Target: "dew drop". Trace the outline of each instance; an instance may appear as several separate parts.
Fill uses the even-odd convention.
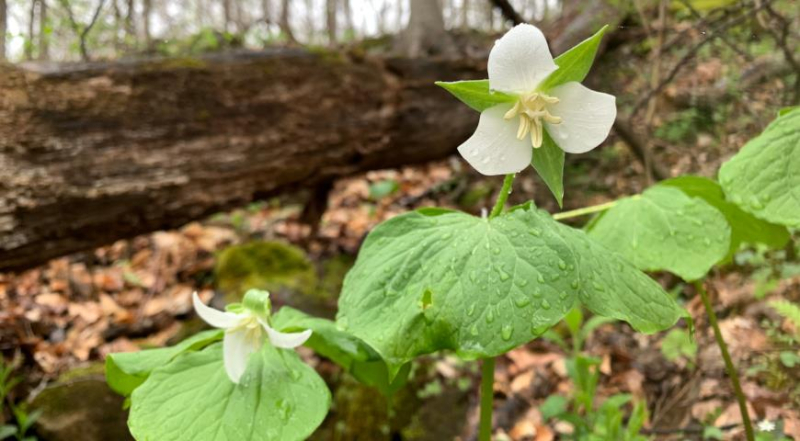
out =
[[[479,335],[479,331],[477,327],[474,323],[470,329],[470,335],[474,336],[478,336]]]
[[[515,305],[520,308],[522,308],[530,304],[530,300],[528,297],[524,296],[520,296],[515,299]]]
[[[566,262],[562,261],[564,260],[559,260],[558,265],[559,269],[563,271],[566,270],[567,267]]]
[[[507,281],[510,277],[510,275],[501,269],[497,270],[499,271],[500,280],[503,281]]]
[[[491,323],[493,322],[495,318],[493,309],[490,307],[488,311],[485,319],[487,323]]]
[[[534,228],[529,231],[529,232],[532,236],[539,237],[541,234],[541,232],[537,229]]]
[[[579,289],[580,285],[579,281],[577,280],[573,280],[570,285],[572,288],[576,290]]]
[[[542,297],[542,293],[541,292],[538,288],[534,291],[533,296],[534,298],[538,298],[537,299]]]
[[[484,157],[481,162],[484,164],[488,164],[490,161],[490,157],[486,156],[488,157]]]
[[[565,301],[568,296],[568,294],[567,293],[562,291],[559,296],[559,298],[563,301],[564,299]]]
[[[545,281],[543,274],[540,273],[537,277],[537,281],[540,283],[544,283]]]
[[[597,291],[603,292],[605,291],[605,287],[597,282],[592,282],[592,284],[593,288]]]
[[[492,250],[493,254],[497,255],[500,254],[500,248],[497,248],[497,247]]]
[[[711,241],[709,238],[705,238],[704,240],[704,244],[707,246],[710,246],[712,242]]]
[[[542,300],[541,305],[542,309],[549,310],[551,306],[548,300],[547,299],[543,299],[545,300]]]
[[[510,340],[513,332],[513,328],[510,324],[506,324],[505,326],[504,324],[501,330],[501,337],[506,341]]]
[[[476,308],[476,304],[472,303],[468,308],[467,312],[467,316],[472,316],[474,313]]]
[[[516,278],[515,281],[516,285],[520,287],[525,287],[528,283],[527,279],[523,278]]]

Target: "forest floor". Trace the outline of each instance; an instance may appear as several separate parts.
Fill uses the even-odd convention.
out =
[[[276,307],[286,303],[314,314],[333,317],[341,281],[367,232],[381,221],[414,208],[437,205],[478,213],[491,204],[501,182],[476,175],[457,156],[437,163],[368,173],[336,182],[318,225],[309,225],[305,194],[287,195],[187,225],[180,229],[153,233],[53,261],[18,274],[0,274],[0,352],[24,382],[9,395],[9,401],[24,402],[76,368],[98,363],[109,353],[171,344],[202,327],[193,314],[190,294],[196,290],[206,299],[217,293],[234,298],[244,285],[260,285],[275,291]],[[655,275],[682,302],[695,320],[694,344],[681,333],[636,334],[624,323],[605,323],[588,336],[582,351],[599,359],[600,382],[595,402],[617,393],[627,393],[646,403],[650,414],[644,432],[660,440],[742,437],[741,417],[702,306],[692,287],[664,274]],[[776,422],[785,434],[800,440],[800,357],[797,350],[798,325],[777,313],[768,302],[779,299],[800,302],[800,263],[793,252],[748,249],[710,276],[707,281],[726,341],[743,380],[743,386],[754,420]],[[382,396],[362,387],[331,363],[302,349],[301,354],[322,373],[334,391],[334,410],[313,439],[396,439],[413,440],[472,439],[477,422],[478,371],[475,363],[463,362],[447,354],[426,357],[415,365],[410,383],[395,398],[391,412]],[[735,63],[723,64],[712,53],[696,62],[683,77],[667,88],[647,126],[654,128],[654,156],[673,175],[690,173],[714,177],[719,164],[765,126],[780,105],[781,79],[769,80],[738,97],[712,107],[680,104],[682,92],[709,90],[735,68]],[[550,395],[570,396],[575,387],[567,368],[571,354],[567,329],[558,325],[556,333],[509,352],[499,360],[495,379],[496,439],[546,441],[570,433],[571,425],[543,417],[541,406]],[[586,155],[567,159],[565,209],[597,204],[640,191],[647,186],[643,169],[620,140],[613,138],[604,147]],[[510,202],[515,204],[534,199],[541,208],[557,212],[555,202],[531,169],[518,177]],[[631,73],[635,67],[611,78],[602,76],[596,82],[640,87],[649,78]],[[291,246],[272,248],[268,256],[234,247],[255,241],[277,241]],[[243,271],[253,259],[266,261]],[[275,261],[290,255],[289,262]]]

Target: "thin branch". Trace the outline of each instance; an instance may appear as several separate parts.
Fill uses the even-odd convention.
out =
[[[66,12],[70,25],[74,32],[79,38],[81,56],[84,61],[88,61],[89,59],[88,49],[86,45],[86,39],[89,33],[96,23],[99,17],[101,11],[105,3],[105,0],[100,0],[94,12],[90,22],[87,25],[83,26],[77,21],[70,5],[69,0],[59,0],[59,2]]]
[[[788,40],[791,30],[791,21],[787,19],[772,8],[772,6],[769,2],[765,2],[763,6],[766,13],[779,23],[780,33],[768,25],[764,27],[773,37],[776,43],[780,48],[788,64],[793,68],[795,75],[794,96],[792,101],[795,103],[800,100],[800,64],[794,56],[793,48],[791,48]]]
[[[509,2],[508,0],[490,0],[491,3],[501,11],[503,17],[517,25],[525,22],[524,18],[519,14]]]
[[[752,61],[752,56],[740,48],[739,48],[737,44],[728,38],[727,34],[721,34],[720,37],[725,44],[729,46],[732,50],[749,62]],[[679,0],[690,12],[692,16],[699,20],[703,20],[702,15],[694,7],[690,1],[686,0]]]
[[[676,63],[672,69],[659,83],[656,87],[650,89],[636,104],[631,112],[631,117],[637,114],[650,100],[675,78],[680,71],[698,52],[703,46],[719,36],[719,34],[732,27],[741,23],[767,5],[770,1],[765,1],[762,5],[756,6],[749,11],[723,24],[706,34],[705,38],[690,48],[688,52]]]

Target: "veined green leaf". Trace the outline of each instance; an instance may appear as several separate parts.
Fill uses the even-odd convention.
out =
[[[311,329],[313,333],[305,345],[324,357],[328,358],[341,366],[359,381],[369,386],[374,387],[387,396],[391,395],[401,388],[407,382],[407,374],[410,369],[410,363],[405,370],[406,375],[397,375],[394,379],[390,380],[388,368],[379,354],[363,341],[348,333],[339,329],[333,321],[323,318],[313,317],[293,308],[284,306],[273,317],[273,325],[278,329],[284,332],[293,332]]]
[[[551,74],[539,85],[539,89],[545,91],[549,90],[559,85],[569,82],[582,82],[585,78],[590,70],[600,43],[604,34],[608,30],[608,25],[605,25],[592,36],[557,57],[553,62],[560,67]]]
[[[143,383],[154,369],[164,366],[179,355],[185,352],[198,350],[214,342],[222,339],[223,331],[219,329],[204,331],[182,341],[175,346],[163,348],[145,350],[138,352],[114,353],[107,355],[105,363],[106,381],[111,389],[124,396],[129,396],[137,387]]]
[[[667,270],[688,281],[700,279],[717,263],[727,255],[730,245],[731,229],[722,213],[699,197],[690,197],[679,189],[669,186],[657,185],[638,195],[621,200],[590,225],[589,234],[599,242],[620,253],[642,270]]]
[[[371,232],[363,245],[355,265],[345,279],[339,306],[338,325],[371,345],[386,361],[392,372],[416,356],[442,350],[452,350],[466,358],[481,358],[499,355],[534,338],[556,323],[579,301],[598,314],[627,321],[642,332],[652,332],[671,326],[682,314],[682,310],[660,286],[617,254],[596,243],[582,232],[556,222],[546,213],[526,204],[493,219],[482,219],[458,212],[412,212],[398,216],[380,225]]]
[[[761,220],[742,210],[737,206],[727,201],[721,187],[713,180],[706,178],[694,176],[682,176],[664,181],[658,184],[678,188],[689,196],[702,198],[706,202],[714,207],[724,215],[731,228],[731,239],[728,253],[724,260],[730,259],[738,250],[742,243],[760,243],[774,249],[784,247],[790,237],[788,230],[784,227]]]
[[[148,379],[133,392],[131,410],[128,423],[132,435],[138,440],[179,441],[213,441],[226,440],[249,441],[286,441],[306,439],[322,422],[330,406],[330,393],[325,383],[313,369],[304,363],[294,351],[275,348],[268,344],[251,356],[247,371],[238,385],[230,381],[223,365],[222,344],[214,344],[200,351],[183,354],[165,366],[153,371]]]
[[[721,166],[719,180],[729,200],[751,214],[772,223],[794,227],[800,227],[800,109],[795,109],[781,115],[774,121],[758,136],[749,141],[735,156]]]
[[[474,110],[481,112],[498,104],[514,102],[518,97],[501,92],[495,91],[491,91],[489,87],[489,79],[485,80],[476,80],[449,82],[438,81],[435,84],[443,88]]]

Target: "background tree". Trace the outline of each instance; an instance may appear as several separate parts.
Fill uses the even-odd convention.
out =
[[[445,29],[441,5],[438,0],[410,0],[410,9],[409,23],[402,36],[399,43],[399,50],[406,55],[413,58],[428,55],[452,55],[455,51],[452,39]]]

